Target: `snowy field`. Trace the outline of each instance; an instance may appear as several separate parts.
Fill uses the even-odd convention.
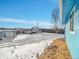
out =
[[[9,42],[0,44],[0,59],[38,59],[36,58],[40,56],[39,55],[43,52],[44,48],[45,48],[50,45],[50,44],[53,40],[55,38],[61,38],[65,36],[61,34],[44,33],[39,33],[37,34],[22,34],[15,36],[17,37],[13,39],[12,42]]]

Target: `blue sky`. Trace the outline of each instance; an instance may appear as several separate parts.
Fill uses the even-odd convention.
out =
[[[51,26],[53,22],[52,23],[51,17],[51,13],[54,8],[58,8],[58,0],[0,0],[0,27],[14,27],[21,28],[19,27],[23,28],[27,28],[35,26],[37,26],[37,22],[39,26],[40,27],[45,27],[43,28],[50,27]]]

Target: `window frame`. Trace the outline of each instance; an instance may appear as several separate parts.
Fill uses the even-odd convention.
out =
[[[76,15],[75,10],[76,9],[75,6],[74,6],[71,12],[69,18],[71,23],[71,20],[73,16],[74,18],[73,22],[74,20],[73,29],[73,30],[70,29],[71,25],[71,24],[70,22],[69,25],[69,30],[71,34],[75,34],[75,13]],[[74,15],[72,16],[71,15],[73,14],[74,11]],[[71,17],[71,18],[70,19],[70,17]]]

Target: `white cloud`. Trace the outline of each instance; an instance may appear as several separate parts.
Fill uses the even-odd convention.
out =
[[[19,20],[11,18],[0,18],[0,22],[8,22],[19,23],[25,23],[25,20]]]
[[[0,18],[0,22],[8,22],[20,24],[24,24],[29,25],[36,26],[39,25],[37,26],[47,28],[51,26],[53,25],[49,22],[45,21],[32,20],[24,20],[22,19],[18,20],[20,19],[8,18]]]

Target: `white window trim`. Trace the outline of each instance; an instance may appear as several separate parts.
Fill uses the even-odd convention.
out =
[[[76,15],[75,10],[76,9],[75,6],[74,6],[70,14],[71,15],[74,10],[74,31],[70,31],[71,34],[75,34],[75,13]],[[69,28],[70,28],[70,27],[69,26]]]

